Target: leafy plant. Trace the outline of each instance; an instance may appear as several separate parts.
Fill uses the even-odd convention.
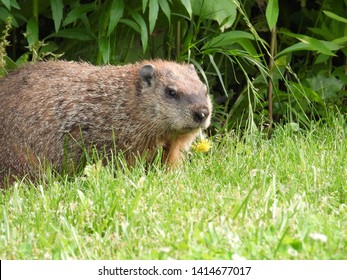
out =
[[[0,28],[6,30],[5,23],[8,16],[12,16],[12,29],[5,39],[12,44],[3,47],[3,58],[6,62],[6,69],[16,67],[29,60],[35,61],[63,53],[63,59],[86,60],[96,64],[122,64],[148,58],[163,58],[193,63],[208,85],[214,97],[216,105],[214,126],[216,130],[229,130],[236,127],[253,129],[257,127],[271,127],[273,122],[297,122],[307,127],[311,119],[324,118],[328,110],[335,109],[345,112],[347,75],[346,3],[342,1],[324,0],[293,1],[291,5],[287,1],[269,0],[252,1],[224,0],[207,1],[203,0],[150,0],[134,1],[114,0],[98,1],[52,0],[32,1],[0,0]]]
[[[9,36],[9,32],[11,28],[11,21],[12,21],[11,17],[7,17],[5,27],[0,38],[0,75],[4,75],[6,73],[6,69],[5,67],[7,66],[6,59],[6,47],[9,46],[9,41],[8,43],[7,37]]]

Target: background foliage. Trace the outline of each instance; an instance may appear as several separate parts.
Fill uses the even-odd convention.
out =
[[[208,84],[216,105],[214,129],[218,131],[237,127],[253,129],[269,127],[273,122],[292,123],[308,127],[311,120],[323,120],[331,109],[346,113],[347,97],[346,89],[347,79],[347,0],[299,0],[295,1],[261,0],[216,0],[212,1],[198,0],[126,0],[87,1],[65,0],[0,0],[0,76],[26,62],[59,57],[70,60],[85,60],[95,64],[123,64],[147,58],[162,58],[193,63]]]
[[[209,154],[190,153],[190,162],[178,170],[167,170],[158,163],[145,170],[141,162],[132,169],[125,168],[126,163],[115,157],[105,167],[95,158],[91,158],[83,173],[70,178],[55,178],[54,172],[47,171],[40,182],[34,185],[24,179],[0,194],[0,259],[7,259],[294,259],[347,259],[346,141],[347,69],[347,0],[212,0],[119,0],[115,1],[37,0],[0,0],[0,77],[24,63],[46,59],[86,60],[94,64],[124,64],[148,58],[162,58],[193,63],[209,86],[215,105],[213,128],[218,133]],[[253,132],[266,130],[274,123],[284,124],[275,129],[270,140],[264,139],[263,134]]]

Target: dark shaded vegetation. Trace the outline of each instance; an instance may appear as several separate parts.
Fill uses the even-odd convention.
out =
[[[201,0],[172,0],[114,1],[36,0],[32,1],[0,0],[0,27],[2,34],[0,49],[0,75],[5,75],[9,70],[29,61],[57,58],[89,61],[94,64],[123,64],[147,58],[160,58],[193,63],[208,84],[215,103],[214,130],[220,131],[236,128],[268,128],[274,123],[295,123],[303,127],[308,126],[312,120],[324,120],[331,111],[346,113],[347,97],[346,87],[347,81],[347,0],[309,0],[305,1],[251,0],[236,1],[224,0],[205,1]]]

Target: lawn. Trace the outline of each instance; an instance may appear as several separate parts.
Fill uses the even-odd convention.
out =
[[[146,171],[141,164],[131,169],[121,168],[122,162],[115,160],[117,164],[103,166],[90,163],[84,173],[69,180],[52,180],[49,184],[32,186],[21,182],[0,194],[0,259],[240,259],[347,259],[347,144],[345,118],[339,117],[327,124],[313,125],[309,130],[300,130],[295,124],[276,128],[270,140],[258,133],[248,133],[241,137],[232,132],[212,138],[213,146],[210,152],[206,154],[192,152],[184,166],[174,171],[154,164]]]

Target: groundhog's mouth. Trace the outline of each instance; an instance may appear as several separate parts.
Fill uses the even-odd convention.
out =
[[[205,129],[209,126],[209,122],[206,121],[206,122],[199,123],[187,125],[182,128],[181,130],[184,131],[192,131],[200,129]]]

